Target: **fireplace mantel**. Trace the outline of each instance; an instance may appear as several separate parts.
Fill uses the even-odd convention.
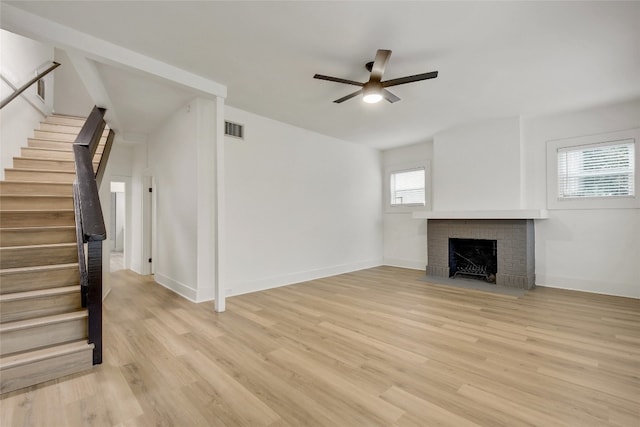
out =
[[[477,219],[548,219],[548,211],[543,209],[533,209],[531,210],[506,210],[484,211],[416,211],[411,214],[414,219],[460,219],[464,220]]]

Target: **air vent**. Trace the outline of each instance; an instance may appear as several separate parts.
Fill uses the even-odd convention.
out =
[[[244,127],[243,125],[227,121],[225,121],[225,135],[242,139],[244,138]]]

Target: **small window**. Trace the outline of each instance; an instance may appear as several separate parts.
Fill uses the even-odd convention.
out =
[[[390,192],[391,198],[390,202],[392,206],[425,206],[425,168],[417,168],[415,169],[390,172]]]
[[[630,139],[619,141],[559,148],[557,161],[558,169],[558,199],[634,196],[634,147],[634,141]]]
[[[636,191],[640,185],[640,176],[635,169],[640,162],[640,154],[637,143],[640,138],[640,128],[547,141],[547,208],[560,210],[569,209],[640,209],[640,199]]]
[[[36,88],[37,94],[40,99],[44,101],[45,99],[45,80],[43,79],[39,79],[37,82],[37,86]]]

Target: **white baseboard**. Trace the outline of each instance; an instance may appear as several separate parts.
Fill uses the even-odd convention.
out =
[[[156,272],[155,277],[155,282],[185,298],[193,302],[197,302],[196,299],[197,294],[196,290],[184,284]]]
[[[569,278],[563,277],[555,277],[536,274],[536,286],[570,290],[606,295],[640,299],[640,284],[624,283],[616,283],[604,280],[600,281]]]
[[[411,260],[388,258],[384,258],[383,265],[388,266],[404,268],[410,269],[419,270],[426,272],[426,261],[422,260]]]
[[[290,285],[303,282],[337,275],[379,266],[383,264],[381,259],[373,259],[346,264],[337,265],[318,269],[281,275],[250,281],[235,281],[226,285],[226,295],[229,297]]]

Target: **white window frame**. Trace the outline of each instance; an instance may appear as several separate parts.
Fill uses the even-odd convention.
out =
[[[640,128],[622,131],[564,139],[547,141],[547,208],[560,210],[565,209],[613,209],[640,208],[640,198],[638,194],[640,190],[640,174],[638,169],[640,165]],[[560,198],[558,183],[558,150],[591,145],[607,144],[631,139],[634,143],[634,160],[635,164],[634,179],[635,194],[631,196],[613,196],[591,197]]]
[[[387,213],[411,213],[418,210],[431,210],[431,169],[429,160],[418,160],[416,161],[389,165],[385,167],[385,179],[383,183],[384,188],[383,197],[384,211]],[[425,184],[424,182],[425,196],[425,204],[413,204],[391,205],[391,177],[393,173],[411,171],[424,168]]]

